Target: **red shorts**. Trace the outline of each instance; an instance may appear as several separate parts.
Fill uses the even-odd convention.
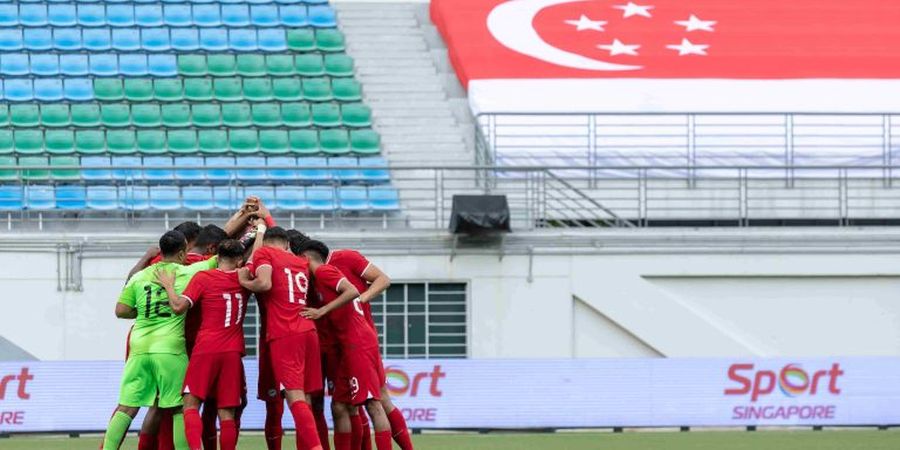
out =
[[[276,400],[280,400],[280,390],[275,378],[274,372],[272,367],[270,353],[267,342],[264,341],[260,343],[258,351],[259,357],[259,367],[258,388],[257,399],[265,401]]]
[[[221,353],[198,354],[192,356],[189,362],[184,383],[183,393],[193,395],[201,399],[215,398],[217,408],[235,408],[241,406],[243,394],[245,392],[244,371],[240,352],[223,352]]]
[[[335,384],[339,378],[340,374],[340,353],[338,347],[331,347],[327,349],[323,349],[321,354],[322,356],[323,376],[326,381],[329,396],[335,396]],[[346,404],[347,402],[339,399]]]
[[[366,349],[355,349],[342,352],[341,357],[341,374],[335,388],[334,399],[340,402],[348,403],[355,406],[360,405],[371,399],[380,400],[381,389],[385,384],[385,373],[378,348],[373,347]]]
[[[269,341],[269,354],[275,378],[281,390],[303,390],[307,395],[323,391],[321,359],[316,330],[311,330],[300,334],[288,336]]]

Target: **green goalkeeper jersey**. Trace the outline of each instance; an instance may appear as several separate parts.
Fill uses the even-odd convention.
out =
[[[174,271],[176,275],[174,288],[179,295],[186,287],[192,276],[201,271],[215,268],[217,264],[216,257],[187,266],[174,263],[161,262],[154,264],[133,275],[124,288],[118,301],[137,310],[137,314],[129,342],[131,355],[152,353],[185,354],[184,315],[176,315],[170,307],[167,294],[164,288],[154,283],[156,271],[161,268],[170,271]]]

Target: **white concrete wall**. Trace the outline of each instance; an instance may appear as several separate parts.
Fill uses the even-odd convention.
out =
[[[849,251],[830,254],[652,254],[535,256],[530,282],[528,256],[458,256],[451,262],[449,256],[387,256],[369,252],[371,258],[397,281],[463,281],[469,283],[470,356],[477,358],[664,356],[668,357],[743,356],[900,355],[900,254],[868,255]],[[56,255],[0,252],[0,281],[5,291],[0,306],[0,334],[41,359],[122,359],[128,322],[113,318],[113,305],[135,255],[84,260],[84,293],[56,292]]]

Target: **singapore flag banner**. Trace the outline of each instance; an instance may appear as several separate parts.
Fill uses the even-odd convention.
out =
[[[897,113],[900,103],[900,2],[880,0],[757,0],[749,1],[685,0],[431,0],[431,14],[448,47],[451,63],[468,92],[474,112],[758,112]]]

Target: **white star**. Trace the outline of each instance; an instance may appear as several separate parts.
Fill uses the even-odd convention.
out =
[[[614,56],[622,54],[629,55],[637,56],[638,54],[637,49],[640,48],[640,45],[628,45],[623,43],[616,38],[612,43],[608,45],[598,45],[597,47],[601,49],[606,50],[610,52],[610,56]]]
[[[678,51],[680,56],[691,55],[691,54],[700,55],[707,55],[706,51],[709,47],[709,45],[699,44],[695,44],[691,43],[688,39],[684,38],[680,44],[672,45],[667,45],[666,48]]]
[[[650,18],[651,14],[649,10],[654,8],[654,6],[646,5],[640,5],[630,2],[625,5],[614,5],[613,8],[623,10],[623,17],[626,18],[637,15],[646,17]]]
[[[591,20],[586,16],[582,14],[579,20],[566,20],[565,23],[576,26],[578,32],[579,31],[588,30],[605,31],[604,26],[609,22],[600,20]]]
[[[700,19],[696,16],[692,14],[688,20],[682,21],[675,21],[674,23],[680,26],[684,26],[688,32],[699,30],[712,32],[714,31],[713,26],[718,22],[714,21],[705,21]]]

